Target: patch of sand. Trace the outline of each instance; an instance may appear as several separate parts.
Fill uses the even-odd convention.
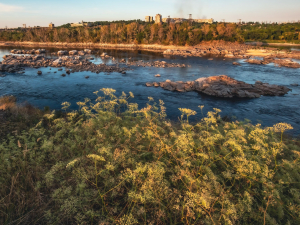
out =
[[[246,55],[257,56],[263,56],[261,57],[265,56],[268,56],[272,54],[270,51],[263,50],[253,49],[249,49],[251,50],[247,50]]]

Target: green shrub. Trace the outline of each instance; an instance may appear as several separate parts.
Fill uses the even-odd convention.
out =
[[[0,146],[0,224],[196,224],[300,224],[300,179],[299,146],[292,140],[284,141],[275,131],[283,132],[291,127],[286,124],[278,124],[272,128],[262,128],[259,124],[255,126],[246,121],[225,122],[220,119],[220,110],[216,109],[198,123],[193,125],[188,122],[188,118],[197,112],[187,109],[179,109],[182,113],[180,126],[175,126],[165,118],[165,108],[162,100],[156,105],[151,97],[146,107],[138,110],[138,104],[128,102],[133,95],[116,97],[113,89],[102,89],[104,96],[99,96],[94,104],[88,99],[78,103],[80,110],[66,113],[65,117],[59,117],[53,112],[46,115],[36,126],[16,137],[10,136]],[[63,102],[63,109],[67,110],[70,104]]]

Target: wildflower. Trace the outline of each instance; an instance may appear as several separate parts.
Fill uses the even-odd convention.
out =
[[[187,117],[187,123],[188,121],[189,116],[198,114],[196,112],[196,111],[190,109],[184,108],[179,108],[180,112],[181,110],[182,116],[182,118],[185,114]]]
[[[130,97],[133,98],[134,98],[134,94],[131,92],[129,92]]]
[[[288,130],[292,130],[293,128],[290,124],[284,123],[277,123],[279,124],[275,124],[273,127],[274,131],[277,132],[281,132],[281,142],[282,144],[282,139],[284,131]]]
[[[275,124],[273,127],[274,131],[277,132],[283,132],[287,130],[292,130],[293,128],[290,124],[284,123],[277,123],[279,124]]]
[[[110,95],[116,92],[117,91],[111,88],[102,88],[101,91],[106,95]]]
[[[66,167],[66,168],[70,168],[74,166],[77,161],[78,163],[79,159],[74,159],[74,160],[68,163]]]
[[[87,156],[87,157],[95,160],[96,161],[105,161],[105,158],[101,156],[94,154],[90,154],[88,155]]]
[[[201,110],[201,112],[204,107],[204,105],[200,105],[198,106]]]

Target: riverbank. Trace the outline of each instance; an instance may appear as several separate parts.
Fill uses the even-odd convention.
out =
[[[265,41],[261,42],[246,42],[244,43],[248,45],[259,46],[276,46],[281,47],[279,46],[286,47],[300,47],[300,43],[294,43],[278,42],[270,42]]]
[[[258,46],[253,47],[253,46],[247,43],[243,44],[230,42],[220,41],[214,41],[210,42],[202,42],[201,44],[194,46],[184,46],[149,44],[119,44],[97,43],[81,43],[53,42],[0,42],[0,46],[32,47],[43,47],[66,48],[82,48],[105,49],[128,50],[140,50],[163,53],[165,55],[174,55],[186,57],[191,56],[196,57],[200,57],[208,55],[213,57],[216,56],[223,56],[226,58],[240,58],[245,59],[256,56],[261,57],[266,57],[271,56],[281,58],[291,58],[300,59],[300,52],[294,51],[290,52],[285,50],[280,50],[276,48],[272,47],[268,48],[268,49]]]
[[[220,41],[204,42],[201,44],[194,46],[179,46],[173,45],[143,44],[120,44],[98,43],[78,43],[56,42],[6,42],[0,41],[0,46],[33,47],[43,47],[66,48],[91,48],[106,49],[140,50],[163,52],[167,50],[182,51],[193,51],[199,49],[203,49],[208,51],[207,53],[215,54],[214,53],[212,50],[220,50],[215,53],[220,54],[223,49],[225,54],[232,50],[247,50],[252,48],[247,45],[238,43]]]
[[[152,44],[154,45],[136,44],[119,44],[97,43],[78,43],[56,42],[6,42],[0,41],[0,46],[12,46],[33,47],[45,47],[66,48],[88,48],[109,49],[114,49],[135,50],[141,50],[154,51],[158,51],[162,52],[168,49],[177,49],[184,50],[192,48],[193,47],[177,46],[171,46]]]

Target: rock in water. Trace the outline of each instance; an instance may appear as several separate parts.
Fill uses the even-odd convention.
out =
[[[78,51],[76,50],[71,50],[73,51],[69,51],[69,55],[77,55],[78,53]]]
[[[291,90],[287,87],[276,85],[272,85],[258,81],[254,85],[239,81],[224,75],[219,76],[214,76],[206,78],[200,78],[194,81],[183,82],[181,81],[173,82],[169,80],[162,82],[156,83],[158,82],[149,83],[151,82],[146,83],[146,87],[156,86],[157,88],[158,85],[163,88],[170,91],[176,91],[180,92],[195,91],[203,93],[212,96],[228,98],[236,97],[243,98],[258,98],[262,95],[277,96],[283,95],[289,92]]]
[[[38,71],[37,73],[38,75],[42,75],[42,71]]]

